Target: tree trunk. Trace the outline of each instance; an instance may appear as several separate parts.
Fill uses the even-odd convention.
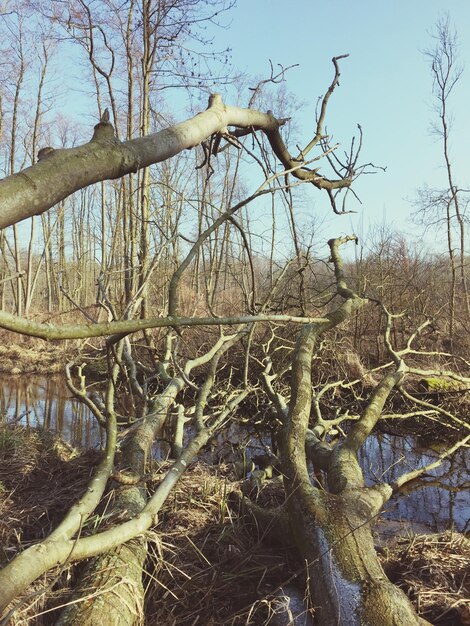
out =
[[[137,537],[131,541],[91,560],[80,577],[80,581],[74,593],[74,602],[65,609],[57,622],[58,626],[72,625],[79,626],[90,626],[98,624],[102,626],[131,626],[142,621],[144,600],[143,569],[147,555],[147,540],[143,537]],[[152,444],[160,434],[168,412],[178,394],[185,385],[182,378],[177,377],[170,382],[165,390],[154,402],[151,411],[123,448],[122,467],[128,469],[139,478],[145,474]],[[146,486],[142,484],[129,486],[121,485],[116,488],[115,502],[111,511],[113,515],[119,516],[120,520],[131,519],[139,514],[147,503]]]
[[[58,626],[67,626],[73,624],[80,624],[80,626],[125,626],[141,622],[143,618],[143,604],[144,590],[142,580],[142,571],[147,554],[147,542],[142,538],[137,538],[117,548],[111,552],[94,559],[85,568],[74,596],[81,600],[71,604],[64,610],[56,624]]]
[[[345,626],[365,625],[382,626],[412,626],[429,624],[418,616],[406,595],[388,580],[376,555],[369,521],[373,514],[374,507],[368,502],[368,490],[355,490],[340,496],[324,492],[322,496],[323,506],[319,515],[317,502],[313,502],[309,495],[309,485],[305,485],[300,498],[289,499],[289,517],[301,558],[308,564],[309,590],[317,624]]]
[[[379,513],[393,492],[387,483],[365,488],[363,475],[357,459],[357,451],[367,438],[377,422],[390,392],[403,376],[402,363],[384,377],[376,387],[360,420],[353,424],[343,442],[332,447],[320,440],[314,431],[309,430],[312,402],[312,359],[318,340],[324,332],[344,321],[363,305],[364,301],[347,287],[338,247],[350,238],[330,240],[331,257],[334,264],[338,295],[344,299],[343,303],[327,315],[327,321],[315,323],[305,327],[299,335],[292,358],[291,393],[289,405],[277,402],[279,416],[284,422],[280,443],[281,459],[288,514],[295,541],[303,561],[307,563],[309,590],[317,624],[328,625],[411,626],[428,624],[418,617],[406,595],[387,579],[375,552],[370,523]],[[313,486],[307,466],[307,457],[312,461],[315,469],[324,471],[328,479],[327,491]],[[314,429],[324,430],[325,426],[318,419]],[[273,389],[270,396],[274,400]]]

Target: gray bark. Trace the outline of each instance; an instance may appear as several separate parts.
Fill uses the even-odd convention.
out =
[[[93,137],[90,142],[76,148],[52,150],[36,164],[0,181],[0,229],[29,217],[42,213],[76,191],[100,181],[120,178],[153,164],[167,160],[186,149],[193,148],[214,134],[227,132],[228,126],[246,129],[262,130],[267,136],[274,152],[286,169],[293,169],[292,174],[299,179],[309,181],[318,188],[333,189],[350,186],[350,179],[329,180],[306,168],[302,168],[302,163],[293,159],[282,140],[278,130],[285,120],[278,120],[270,113],[224,105],[220,95],[210,96],[208,109],[193,118],[151,135],[122,142],[116,138],[113,126],[107,122],[97,123]]]
[[[384,484],[369,488],[365,486],[363,476],[357,458],[357,451],[370,433],[380,416],[385,402],[392,388],[403,376],[402,365],[397,357],[397,370],[387,374],[377,386],[362,417],[351,429],[344,441],[332,448],[315,441],[316,435],[309,429],[312,401],[312,359],[318,340],[324,332],[348,318],[364,301],[348,288],[344,279],[342,262],[338,251],[339,245],[348,239],[329,241],[335,271],[338,295],[345,299],[343,304],[327,315],[328,321],[308,325],[299,334],[292,360],[292,391],[288,412],[278,403],[279,417],[285,422],[280,443],[281,458],[288,515],[297,548],[308,569],[309,590],[317,624],[334,624],[340,626],[380,626],[423,625],[428,622],[418,617],[406,595],[386,578],[375,551],[370,524],[392,494],[392,487]],[[313,465],[327,473],[329,491],[324,491],[312,485],[307,465],[306,446]]]

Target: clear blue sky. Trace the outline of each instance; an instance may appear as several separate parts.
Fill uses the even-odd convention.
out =
[[[459,35],[461,62],[467,67],[449,102],[454,120],[451,147],[457,181],[461,187],[470,187],[467,162],[470,139],[469,109],[470,93],[470,0],[331,0],[320,2],[316,0],[299,0],[291,3],[284,0],[239,0],[227,19],[228,28],[216,35],[218,43],[231,46],[234,65],[252,75],[265,76],[269,73],[268,60],[285,65],[299,63],[300,67],[288,72],[288,87],[306,106],[298,112],[296,119],[306,141],[310,136],[316,101],[331,81],[333,69],[331,57],[349,52],[350,57],[342,62],[341,85],[332,98],[327,122],[329,131],[347,147],[358,122],[362,125],[364,133],[363,159],[388,167],[387,171],[358,180],[357,190],[363,203],[357,216],[334,218],[331,232],[358,230],[362,213],[366,224],[386,221],[419,239],[420,231],[410,223],[411,201],[416,195],[416,189],[424,184],[439,186],[445,182],[440,143],[430,133],[430,124],[436,118],[432,110],[432,82],[429,67],[421,51],[432,46],[431,33],[438,17],[448,14]],[[315,210],[322,214],[328,210],[327,203],[316,194]],[[429,244],[444,245],[442,233],[427,236]]]
[[[408,235],[410,240],[424,241],[429,248],[445,250],[445,235],[442,230],[429,232],[423,240],[421,229],[411,222],[412,203],[418,188],[426,184],[432,187],[446,186],[441,144],[430,132],[431,123],[437,119],[432,107],[432,79],[429,66],[421,51],[433,45],[431,34],[439,17],[448,15],[458,34],[460,62],[467,67],[448,103],[454,120],[451,138],[451,152],[457,185],[470,188],[467,154],[470,143],[469,105],[470,99],[470,0],[298,0],[292,3],[281,0],[237,0],[236,7],[220,18],[227,28],[213,30],[216,49],[231,48],[234,67],[255,78],[247,84],[256,84],[256,79],[269,76],[269,61],[286,66],[300,64],[287,74],[287,87],[300,104],[294,119],[299,134],[294,141],[305,145],[312,135],[316,102],[330,84],[333,74],[332,56],[349,53],[349,58],[341,61],[341,82],[331,100],[326,121],[329,133],[347,149],[359,122],[365,134],[361,160],[386,167],[386,172],[362,177],[354,186],[363,204],[350,203],[357,214],[339,217],[333,215],[326,195],[309,188],[307,202],[296,208],[307,224],[311,215],[325,223],[320,232],[322,240],[344,233],[366,233],[371,226],[385,222]],[[188,113],[188,97],[178,90],[171,105],[175,119],[184,119]],[[92,98],[77,97],[76,87],[69,92],[73,99],[65,105],[67,110],[85,107],[88,112]],[[228,103],[237,104],[237,93],[224,95]],[[259,211],[258,216],[263,229],[263,214]],[[78,63],[75,74],[79,75],[82,66]]]

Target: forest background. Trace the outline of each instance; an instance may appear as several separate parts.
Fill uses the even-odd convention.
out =
[[[214,82],[226,99],[241,104],[250,85],[269,75],[271,62],[275,70],[291,66],[287,81],[280,86],[285,114],[293,115],[288,130],[296,145],[303,143],[314,118],[316,102],[329,78],[329,60],[337,54],[350,53],[341,80],[341,96],[330,101],[327,128],[333,129],[332,139],[345,150],[360,124],[364,131],[363,142],[367,158],[379,168],[374,175],[357,179],[355,186],[356,198],[349,198],[348,213],[340,220],[333,216],[327,199],[304,194],[297,198],[296,219],[300,229],[314,239],[316,252],[326,254],[325,243],[330,237],[353,232],[359,234],[360,248],[367,254],[380,240],[385,229],[402,241],[415,253],[442,254],[448,249],[445,232],[431,216],[421,219],[428,192],[448,185],[433,94],[433,78],[425,52],[431,48],[435,20],[446,19],[448,6],[437,1],[426,4],[426,12],[420,2],[401,7],[365,1],[353,10],[343,2],[335,1],[319,9],[315,2],[304,3],[301,21],[294,12],[284,12],[281,4],[257,2],[250,10],[241,3],[227,12],[219,12],[213,22],[205,23],[185,54],[204,51],[186,77],[174,82],[171,67],[178,73],[176,59],[168,59],[159,76],[152,78],[154,128],[160,128],[202,108]],[[96,101],[94,79],[103,83],[104,99],[99,106],[106,107],[106,78],[90,68],[83,46],[75,46],[66,32],[54,34],[26,5],[21,6],[22,28],[29,29],[20,43],[13,4],[5,4],[3,19],[4,60],[2,66],[6,90],[2,99],[2,159],[4,176],[32,160],[31,150],[50,145],[74,145],[100,112]],[[464,71],[451,93],[447,107],[450,156],[455,177],[461,190],[468,188],[464,156],[469,131],[465,122],[469,82]],[[258,236],[257,247],[264,254],[263,232],[270,229],[271,210],[265,201],[258,203],[251,217],[251,227]],[[29,247],[37,256],[43,253],[42,235],[38,227],[30,244],[29,226],[23,223],[18,230],[23,257]],[[459,74],[470,54],[468,40],[463,36],[456,42],[454,70]],[[468,22],[470,10],[466,2],[453,2],[450,28]],[[285,259],[293,253],[291,238],[278,233],[277,253]],[[112,77],[118,90],[123,90],[123,77],[116,68]],[[254,172],[245,167],[244,178],[256,186]],[[44,67],[44,51],[37,47],[38,35],[47,49],[47,67]],[[106,73],[112,60],[105,54],[99,59]],[[62,246],[68,257],[73,250],[70,237]],[[100,257],[100,247],[96,243],[87,256]],[[210,66],[210,55],[222,51],[216,65]],[[262,22],[270,37],[260,37],[258,25]],[[20,273],[26,261],[18,259],[12,263]],[[119,116],[126,116],[124,100],[118,106]],[[279,217],[279,222],[285,231],[289,225]],[[310,35],[312,26],[317,24],[314,38]],[[12,165],[12,141],[16,165]],[[97,59],[104,50],[94,51]],[[194,80],[199,72],[204,80]]]
[[[159,542],[146,534],[190,461],[233,419],[245,428],[273,432],[267,464],[284,477],[282,491],[259,507],[246,496],[270,477],[263,467],[241,466],[248,483],[219,506],[252,513],[261,528],[274,526],[277,537],[290,535],[307,565],[308,611],[326,622],[343,619],[348,606],[356,606],[357,618],[385,626],[404,613],[411,624],[424,624],[404,595],[383,577],[369,526],[391,496],[428,477],[429,466],[407,471],[392,481],[365,485],[356,454],[380,421],[442,440],[437,466],[468,443],[470,303],[468,289],[468,176],[463,155],[468,143],[465,104],[469,88],[463,65],[470,52],[453,25],[468,23],[468,4],[454,2],[450,15],[440,13],[440,2],[401,4],[304,3],[290,14],[280,2],[234,3],[227,0],[19,2],[1,5],[0,122],[1,180],[0,287],[3,370],[16,374],[63,369],[70,390],[94,415],[103,431],[102,456],[83,466],[93,470],[93,484],[35,536],[14,535],[0,579],[6,621],[34,593],[28,585],[56,565],[90,558],[88,568],[73,570],[73,599],[57,623],[102,623],[111,609],[112,623],[142,621],[150,606],[141,582],[150,549],[159,563]],[[173,466],[154,468],[151,451],[155,441],[169,441]],[[150,592],[152,615],[161,612],[160,598]],[[111,558],[113,574],[105,581],[100,573]],[[90,586],[99,592],[100,601],[87,602]],[[119,608],[112,601],[114,585],[119,585]],[[347,581],[339,594],[337,580]]]

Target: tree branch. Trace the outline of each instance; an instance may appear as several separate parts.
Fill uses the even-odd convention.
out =
[[[297,316],[265,314],[255,315],[238,315],[223,317],[194,318],[178,317],[153,318],[134,320],[123,320],[90,324],[65,324],[61,326],[54,326],[47,323],[41,323],[16,316],[0,310],[0,327],[18,333],[47,340],[81,339],[95,337],[103,337],[111,335],[124,335],[152,328],[192,326],[236,325],[257,322],[288,322],[301,324],[320,323],[328,322],[327,318],[301,317]]]
[[[425,473],[440,466],[444,460],[454,454],[459,449],[467,444],[470,439],[470,435],[467,435],[464,439],[458,442],[453,446],[438,456],[436,460],[426,465],[406,473],[396,479],[391,486],[394,492],[398,491],[407,483],[419,477]]]
[[[33,215],[41,214],[76,191],[103,180],[116,179],[172,157],[186,149],[191,149],[214,134],[226,131],[228,126],[261,131],[265,133],[274,152],[285,168],[293,170],[292,175],[300,180],[310,182],[320,189],[335,189],[349,186],[352,182],[346,178],[331,181],[321,176],[314,171],[299,167],[299,163],[293,158],[282,140],[279,129],[286,121],[274,118],[271,112],[264,113],[259,111],[224,105],[220,94],[210,96],[207,110],[190,119],[148,136],[120,142],[115,135],[113,126],[108,121],[100,121],[95,127],[93,138],[87,143],[76,148],[52,150],[36,164],[0,181],[0,228],[5,228]]]

